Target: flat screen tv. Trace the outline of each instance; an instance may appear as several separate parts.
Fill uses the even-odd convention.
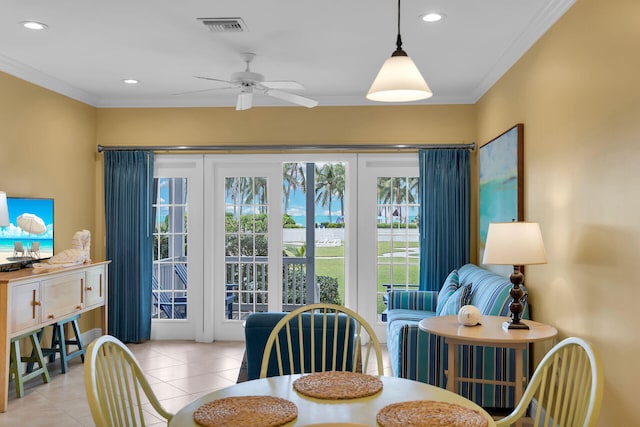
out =
[[[9,270],[27,266],[37,260],[42,260],[52,257],[54,253],[54,200],[49,198],[7,197],[7,202],[10,224],[0,228],[0,270]]]

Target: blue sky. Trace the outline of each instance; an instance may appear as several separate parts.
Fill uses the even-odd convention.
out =
[[[26,237],[29,235],[18,227],[16,218],[24,213],[30,213],[39,217],[43,220],[47,227],[47,232],[36,237],[40,239],[46,239],[53,238],[53,226],[54,204],[53,199],[17,198],[8,196],[7,200],[9,215],[10,225],[5,227],[0,227],[0,238],[21,238]]]

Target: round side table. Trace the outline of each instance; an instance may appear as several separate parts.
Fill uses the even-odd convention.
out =
[[[508,329],[502,325],[510,321],[510,317],[492,316],[482,316],[481,324],[476,326],[464,326],[459,323],[456,315],[449,316],[436,316],[421,320],[419,324],[419,329],[444,337],[448,347],[448,358],[447,389],[457,393],[460,382],[499,384],[504,385],[504,381],[496,381],[474,378],[460,377],[458,373],[458,358],[460,345],[468,345],[489,346],[516,349],[516,359],[515,363],[516,375],[515,382],[507,384],[514,386],[514,396],[516,404],[520,401],[523,391],[524,376],[517,378],[523,374],[523,355],[529,343],[551,339],[557,335],[557,331],[554,327],[541,323],[525,319],[521,321],[528,325],[530,329]]]

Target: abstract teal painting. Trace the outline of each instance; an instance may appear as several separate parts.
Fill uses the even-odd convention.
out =
[[[518,124],[481,147],[479,151],[479,238],[479,262],[482,261],[489,223],[496,222],[523,221],[523,124]]]

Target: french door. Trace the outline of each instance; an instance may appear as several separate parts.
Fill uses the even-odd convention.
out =
[[[256,156],[240,156],[226,157],[216,156],[206,159],[205,192],[205,254],[207,260],[204,275],[207,285],[205,299],[214,307],[205,314],[205,322],[213,325],[213,338],[225,340],[243,339],[244,335],[243,322],[248,314],[258,311],[282,311],[282,288],[281,284],[282,258],[282,243],[280,238],[282,226],[281,199],[282,179],[282,166],[275,163],[270,164]]]
[[[202,197],[203,179],[203,161],[201,156],[156,156],[154,167],[155,201],[153,207],[155,224],[154,231],[154,247],[152,285],[152,316],[151,339],[188,339],[203,340],[203,279],[203,242],[202,238],[203,218],[203,201]]]
[[[386,302],[387,294],[391,289],[404,290],[417,289],[419,281],[419,239],[418,224],[419,220],[418,181],[419,174],[417,154],[377,155],[359,155],[358,162],[358,273],[358,307],[362,310],[361,314],[372,324],[380,340],[386,342]]]
[[[156,156],[157,183],[172,189],[159,188],[157,202],[155,274],[161,281],[154,290],[153,338],[182,338],[208,342],[214,340],[242,340],[244,336],[243,322],[250,313],[258,311],[288,311],[297,305],[328,298],[357,311],[374,327],[381,341],[386,341],[385,306],[386,286],[410,288],[417,283],[419,256],[417,233],[417,154],[358,155],[354,154],[286,155],[208,155]],[[292,192],[301,191],[290,179],[293,174],[305,172],[306,195],[293,199]]]

